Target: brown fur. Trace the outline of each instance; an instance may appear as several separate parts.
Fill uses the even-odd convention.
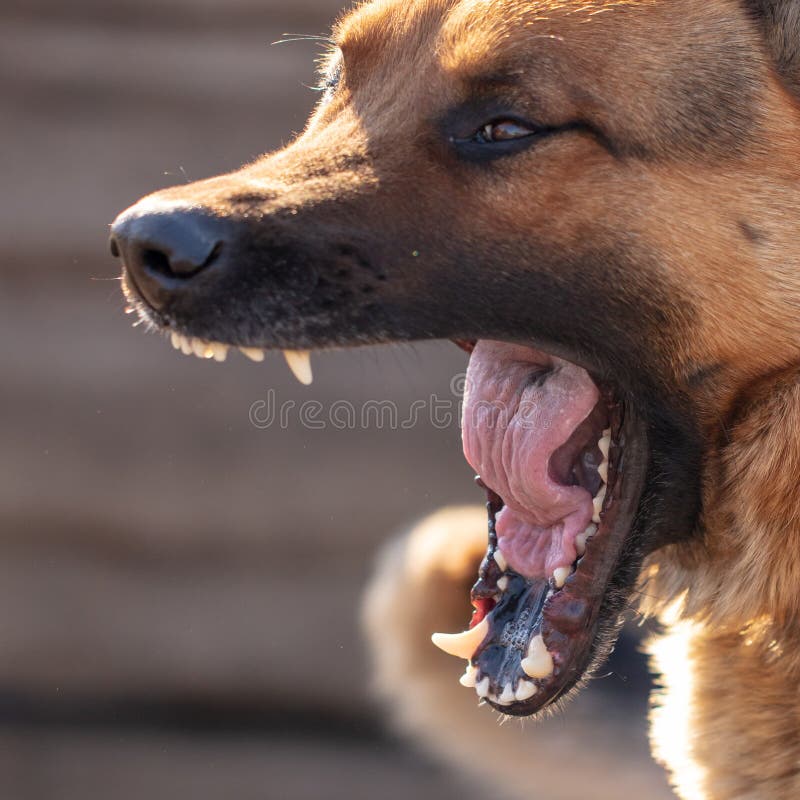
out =
[[[684,799],[795,798],[800,791],[800,625],[800,434],[800,3],[785,0],[374,0],[341,19],[329,65],[340,77],[297,141],[233,174],[158,193],[158,203],[189,202],[236,223],[243,232],[233,277],[184,303],[178,298],[161,322],[206,339],[293,348],[436,337],[525,339],[548,345],[619,380],[669,424],[660,438],[685,455],[687,469],[656,466],[650,481],[674,497],[650,504],[655,533],[642,575],[650,613],[671,615],[676,635],[686,646],[680,681],[671,671],[656,714],[655,747]],[[448,722],[453,672],[423,643],[415,606],[399,610],[372,593],[367,617],[379,651],[392,652],[408,673],[381,661],[384,684],[407,696],[403,718],[440,749],[468,755],[472,721]],[[491,116],[492,101],[547,126],[582,125],[487,167],[460,163],[447,138]],[[479,547],[452,529],[444,549],[439,518],[434,548],[447,561],[395,562],[394,597],[435,597],[434,611],[457,608]],[[280,263],[290,302],[276,300],[272,271]],[[396,620],[389,637],[374,609]],[[313,272],[319,279],[312,292],[301,280]],[[667,745],[682,730],[680,754]]]

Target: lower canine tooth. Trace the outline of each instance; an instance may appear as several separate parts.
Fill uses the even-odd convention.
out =
[[[497,582],[497,587],[501,592],[505,592],[508,588],[509,580],[507,576],[503,575]]]
[[[606,487],[604,484],[598,492],[598,493],[593,499],[593,509],[594,511],[592,519],[594,523],[600,523],[600,512],[601,512],[606,493]]]
[[[516,701],[521,702],[531,698],[537,691],[536,685],[530,681],[520,680],[515,694]]]
[[[306,350],[284,350],[283,353],[288,366],[299,382],[304,385],[309,385],[313,382],[313,377],[310,358],[310,351]]]
[[[542,679],[550,676],[553,672],[554,666],[552,657],[547,649],[541,633],[532,639],[529,645],[527,656],[521,663],[521,667],[528,677],[536,679]]]
[[[452,634],[434,633],[431,638],[434,645],[445,652],[453,656],[470,660],[475,652],[486,637],[489,630],[488,620],[484,619],[473,628],[458,634]]]
[[[553,575],[554,581],[557,588],[562,588],[565,582],[571,573],[571,567],[560,567],[554,570]]]
[[[263,350],[259,348],[249,347],[244,347],[240,346],[239,349],[241,353],[254,362],[262,362],[265,356]]]

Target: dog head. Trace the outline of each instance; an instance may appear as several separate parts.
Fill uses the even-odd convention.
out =
[[[454,339],[473,352],[464,428],[465,452],[490,492],[490,547],[472,597],[477,609],[470,634],[441,644],[471,660],[466,679],[506,713],[530,714],[571,689],[608,646],[647,554],[695,548],[707,535],[709,465],[725,443],[726,425],[751,386],[797,359],[800,274],[792,262],[799,156],[795,54],[783,33],[796,19],[773,3],[681,0],[373,0],[338,22],[322,79],[322,98],[303,133],[289,146],[229,175],[157,192],[122,214],[113,225],[112,250],[123,257],[126,293],[144,318],[202,356],[224,355],[225,347],[307,349],[441,338]]]

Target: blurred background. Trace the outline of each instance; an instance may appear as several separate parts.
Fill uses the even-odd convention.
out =
[[[500,796],[393,733],[380,706],[370,697],[368,660],[358,630],[359,599],[380,543],[441,504],[482,501],[461,455],[457,424],[420,423],[400,430],[377,423],[360,430],[308,429],[292,413],[288,425],[253,425],[252,410],[273,403],[387,400],[406,410],[418,398],[453,399],[452,379],[464,370],[465,356],[448,344],[316,356],[314,386],[297,385],[279,357],[256,365],[234,355],[223,365],[178,355],[160,338],[132,328],[115,279],[119,265],[107,253],[107,225],[120,210],[153,189],[226,171],[280,144],[300,128],[313,102],[315,42],[270,45],[285,33],[324,34],[340,9],[337,0],[6,0],[0,6],[0,254],[0,406],[0,797],[9,800],[172,798],[437,798]],[[589,721],[629,769],[652,787],[649,798],[667,797],[664,779],[647,754],[644,719],[649,681],[635,632],[626,636],[608,674],[570,711],[546,724],[566,737]],[[544,727],[505,728],[534,752]],[[491,753],[494,715],[477,707],[467,712],[481,717]],[[574,796],[598,797],[588,773]]]

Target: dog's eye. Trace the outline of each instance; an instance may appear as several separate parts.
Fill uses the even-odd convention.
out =
[[[536,129],[519,122],[508,119],[485,124],[475,135],[474,140],[481,143],[490,143],[510,141],[519,139],[534,135],[538,132]]]
[[[459,157],[467,161],[486,162],[521,152],[531,146],[552,130],[508,116],[508,117],[499,117],[490,122],[485,123],[471,133],[462,136],[451,135],[450,140]]]

